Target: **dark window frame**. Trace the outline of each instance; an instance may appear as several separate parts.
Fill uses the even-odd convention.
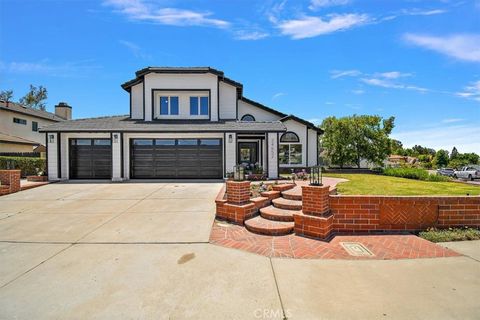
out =
[[[18,124],[27,125],[27,120],[25,119],[14,117],[13,120],[14,123]]]
[[[291,131],[286,131],[288,132],[283,133],[281,137],[280,138],[280,143],[299,143],[300,141],[299,137],[296,133]],[[294,135],[295,139],[296,140],[285,140],[283,139],[287,137],[287,135]]]
[[[38,122],[36,121],[32,121],[32,131],[34,132],[38,132]]]
[[[255,122],[256,120],[254,116],[250,114],[246,114],[242,116],[241,121],[251,122]],[[247,120],[244,118],[248,118],[246,117],[251,117],[251,119],[254,119],[252,120]]]

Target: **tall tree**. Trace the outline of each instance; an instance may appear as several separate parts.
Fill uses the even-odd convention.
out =
[[[45,111],[46,110],[45,99],[46,101],[48,95],[47,93],[47,89],[42,86],[37,87],[32,85],[30,85],[30,89],[28,93],[23,97],[21,98],[19,102],[23,105],[30,108],[37,109]]]
[[[354,116],[340,118],[332,117],[326,118],[323,122],[321,126],[325,131],[322,139],[322,143],[331,162],[342,167],[346,165],[354,164],[360,168],[362,160],[366,160],[372,163],[381,164],[391,151],[391,140],[388,138],[394,126],[394,117],[384,119],[379,116],[363,115],[352,115]]]
[[[456,159],[459,155],[459,153],[456,147],[454,146],[451,152],[450,156],[450,160]]]
[[[13,90],[3,90],[1,91],[0,92],[0,100],[1,100],[8,103],[9,102],[10,102],[13,97]]]
[[[437,151],[433,161],[434,161],[434,164],[439,168],[447,166],[447,165],[449,161],[449,154],[447,150],[443,150],[441,149]]]

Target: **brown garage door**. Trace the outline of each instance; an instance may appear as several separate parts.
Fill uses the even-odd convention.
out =
[[[86,139],[80,138],[78,139],[70,139],[69,144],[69,174],[71,179],[111,179],[112,163],[112,158],[111,139]]]

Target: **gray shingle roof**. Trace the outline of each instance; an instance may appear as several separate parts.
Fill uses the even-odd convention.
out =
[[[141,120],[131,120],[127,114],[123,116],[115,116],[70,120],[57,123],[40,128],[41,132],[70,132],[74,131],[91,132],[110,132],[114,131],[125,132],[223,132],[227,131],[238,132],[277,132],[286,131],[286,128],[281,121],[265,122],[220,121],[219,122],[205,121],[174,120],[160,121],[152,121],[148,122]]]
[[[0,110],[6,110],[19,113],[36,117],[50,120],[55,121],[62,121],[66,120],[60,117],[59,117],[53,113],[52,113],[45,111],[30,108],[24,107],[24,106],[17,103],[12,102],[8,102],[8,107],[6,102],[2,101],[0,101]]]

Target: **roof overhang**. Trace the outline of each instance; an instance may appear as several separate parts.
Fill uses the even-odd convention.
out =
[[[290,120],[293,120],[297,122],[301,123],[307,126],[308,129],[311,129],[317,131],[318,134],[323,134],[324,132],[325,131],[316,126],[312,123],[303,119],[300,118],[293,115],[288,115],[279,120],[283,122]]]

